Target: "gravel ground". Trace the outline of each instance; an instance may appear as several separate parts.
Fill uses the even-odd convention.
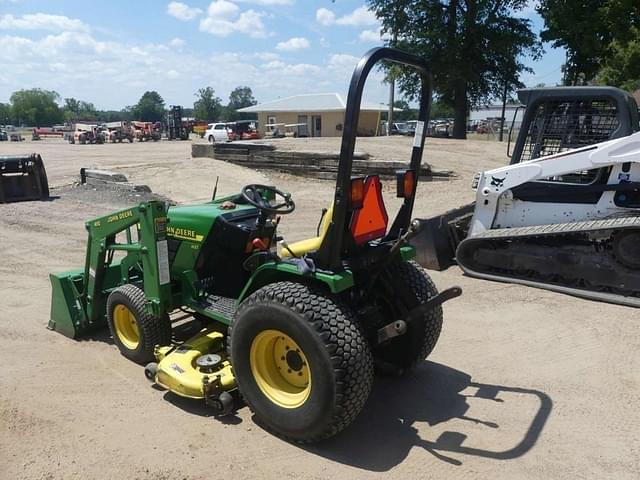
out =
[[[637,478],[640,471],[640,379],[638,310],[597,303],[545,291],[466,278],[457,268],[432,274],[440,289],[458,283],[464,290],[463,296],[445,305],[445,328],[433,355],[405,379],[377,378],[369,402],[353,425],[336,438],[311,447],[292,446],[257,427],[246,407],[225,420],[216,420],[198,402],[184,401],[149,386],[140,367],[120,356],[106,331],[77,342],[47,330],[50,302],[49,273],[82,265],[87,239],[83,221],[121,207],[123,196],[69,190],[81,167],[96,167],[124,172],[132,182],[148,184],[154,192],[180,203],[210,199],[216,176],[220,176],[219,195],[238,191],[244,183],[272,183],[292,193],[299,209],[282,221],[284,235],[290,241],[312,235],[321,210],[331,200],[333,182],[255,171],[209,159],[190,159],[190,142],[81,146],[54,140],[0,144],[0,154],[40,152],[44,159],[54,197],[51,201],[0,205],[0,297],[3,302],[0,318],[0,479],[86,479],[91,478],[190,479],[225,477],[237,479],[506,478]],[[421,184],[414,214],[424,217],[464,204],[473,198],[469,183],[475,171],[505,164],[504,146],[490,142],[429,139],[424,159],[438,169],[455,170],[457,179]],[[399,159],[409,157],[410,138],[363,138],[356,147],[378,158]],[[285,139],[280,144],[338,151],[339,139]],[[391,213],[398,203],[387,193],[387,207]]]

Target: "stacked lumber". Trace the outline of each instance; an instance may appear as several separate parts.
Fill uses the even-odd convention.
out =
[[[335,179],[338,170],[339,158],[339,153],[278,150],[273,144],[246,142],[233,142],[235,143],[199,144],[192,144],[192,157],[207,157],[261,170],[274,170],[302,176],[324,179]],[[383,177],[394,177],[396,170],[406,169],[408,163],[371,159],[368,153],[361,152],[354,152],[353,175],[377,174]],[[452,172],[433,172],[428,164],[423,164],[418,175],[427,180],[436,177],[447,177]]]

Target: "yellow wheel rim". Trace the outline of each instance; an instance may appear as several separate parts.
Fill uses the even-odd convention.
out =
[[[140,336],[138,326],[134,315],[125,305],[119,304],[113,309],[113,316],[115,331],[119,339],[124,346],[130,350],[134,350],[138,347],[140,340]]]
[[[265,330],[255,337],[250,347],[250,365],[253,376],[262,393],[274,403],[284,408],[297,408],[303,405],[311,393],[311,375],[309,365],[305,354],[296,342],[289,335],[277,330]]]

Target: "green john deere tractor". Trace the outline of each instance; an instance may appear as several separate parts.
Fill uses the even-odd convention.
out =
[[[197,205],[167,207],[162,202],[149,202],[86,222],[89,235],[85,268],[51,275],[53,293],[50,328],[74,339],[107,323],[118,348],[125,357],[145,365],[145,375],[152,381],[183,397],[202,399],[219,414],[232,412],[235,396],[241,395],[263,425],[285,438],[305,443],[330,437],[349,425],[364,405],[372,385],[374,366],[380,371],[402,373],[428,357],[438,339],[442,324],[442,303],[462,293],[457,286],[439,293],[426,272],[411,260],[416,252],[408,242],[421,226],[411,218],[431,97],[430,79],[426,63],[413,55],[384,47],[369,51],[358,63],[350,84],[334,200],[322,217],[317,237],[283,246],[279,256],[276,249],[280,217],[296,209],[292,196],[268,185],[246,185],[239,194]],[[389,228],[379,176],[352,177],[352,161],[362,93],[366,77],[375,63],[382,59],[415,67],[422,78],[422,99],[409,169],[397,172],[397,195],[405,199]],[[172,339],[171,311],[188,309],[207,326],[192,338],[180,343]]]

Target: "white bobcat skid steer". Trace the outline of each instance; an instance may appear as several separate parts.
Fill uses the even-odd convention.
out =
[[[640,307],[640,138],[637,108],[632,98],[622,91],[606,87],[567,87],[563,88],[525,90],[519,94],[527,108],[510,165],[478,174],[475,179],[476,203],[425,221],[427,225],[417,243],[420,259],[427,268],[444,269],[455,261],[468,275],[480,278],[530,285],[598,300]]]

